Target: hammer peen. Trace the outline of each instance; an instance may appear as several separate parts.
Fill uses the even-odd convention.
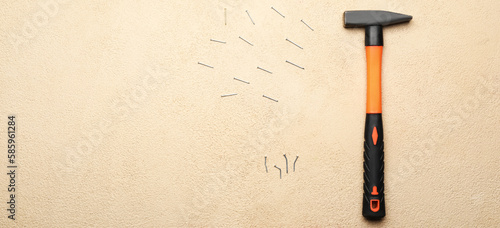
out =
[[[365,39],[367,67],[367,90],[366,117],[364,139],[364,184],[363,205],[362,212],[363,216],[369,219],[382,219],[386,214],[385,210],[384,189],[384,149],[382,119],[381,92],[381,70],[383,43],[383,37],[382,28],[385,26],[411,21],[412,16],[385,11],[367,10],[361,11],[344,11],[344,28],[354,28],[365,27]]]

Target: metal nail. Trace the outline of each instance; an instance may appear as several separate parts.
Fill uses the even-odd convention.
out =
[[[275,165],[273,166],[278,169],[280,172],[280,179],[282,179],[282,176],[281,169]]]
[[[250,83],[241,79],[234,77],[234,79],[242,82],[247,84],[251,84]]]
[[[267,70],[260,67],[257,67],[257,69],[259,69],[271,74],[272,74],[272,72]]]
[[[284,18],[286,17],[273,7],[270,8],[273,9],[275,11]]]
[[[221,43],[226,44],[226,42],[225,41],[221,41],[213,39],[210,39],[210,41]]]
[[[247,43],[252,46],[254,46],[254,45],[245,39],[240,36],[238,37]]]
[[[297,155],[293,165],[293,170],[295,173],[295,164],[297,160],[299,157],[298,155]]]
[[[221,97],[223,97],[234,96],[238,94],[236,93],[232,93],[234,94],[229,94],[221,95]]]
[[[210,68],[214,68],[214,67],[200,62],[197,63],[199,64]]]
[[[287,41],[293,44],[301,49],[303,49],[303,48],[294,42],[290,40],[287,38],[286,37],[286,41]]]
[[[286,155],[287,154],[283,154],[284,158],[285,156],[286,164],[286,173],[288,173],[288,161]]]
[[[307,27],[313,31],[315,30],[313,29],[305,22],[301,19],[301,22],[304,23]]]
[[[295,66],[304,70],[305,68],[302,67],[287,60],[285,61],[290,64]]]
[[[278,100],[272,98],[265,95],[262,96],[266,98],[267,98],[273,101],[278,102]]]
[[[254,21],[253,20],[248,11],[247,9],[246,12],[248,15],[252,23],[255,25]]]
[[[266,173],[268,173],[267,162],[267,156],[265,156],[265,163]]]

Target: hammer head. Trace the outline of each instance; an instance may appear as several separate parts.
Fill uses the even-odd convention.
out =
[[[386,11],[370,10],[366,10],[362,11],[344,11],[344,28],[363,27],[365,28],[365,46],[383,46],[383,38],[382,27],[385,26],[399,23],[408,22],[412,19],[413,16],[396,13]]]
[[[358,11],[344,11],[344,27],[347,28],[359,27],[374,26],[385,26],[399,23],[408,22],[412,19],[412,16],[387,11],[371,10],[362,10]]]

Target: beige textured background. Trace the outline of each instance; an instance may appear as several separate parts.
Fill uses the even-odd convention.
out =
[[[0,121],[1,173],[7,173],[6,128],[8,115],[17,114],[18,163],[17,218],[15,222],[7,220],[7,204],[1,203],[0,227],[109,227],[138,226],[155,227],[204,226],[338,227],[361,226],[497,226],[500,222],[499,173],[500,73],[500,2],[493,0],[363,1],[359,0],[323,1],[240,1],[220,0],[198,1],[37,1],[0,2]],[[365,81],[364,33],[362,29],[343,29],[342,12],[351,9],[381,9],[414,15],[410,24],[386,28],[383,71],[383,95],[385,142],[387,218],[377,223],[366,222],[361,215],[362,185],[362,133],[364,125]],[[298,153],[297,171],[284,174],[281,181],[273,163],[284,169],[284,152],[291,163]],[[6,202],[8,178],[0,174],[0,202]],[[269,174],[264,169],[264,155],[269,157]],[[286,41],[286,37],[303,46],[303,51]],[[287,64],[286,59],[303,66],[302,70]],[[233,76],[250,81],[249,85],[234,81]],[[278,103],[262,98],[263,93],[277,99]],[[273,75],[257,70],[257,65],[270,70]],[[249,10],[256,24],[251,23],[244,10]],[[254,46],[243,43],[238,36],[251,40]],[[300,22],[301,18],[316,30],[312,31]],[[227,44],[213,43],[210,39],[225,40]],[[233,97],[220,98],[226,93],[239,93]],[[209,63],[214,69],[201,66],[197,62]],[[286,16],[280,18],[271,5]],[[224,24],[224,7],[227,11],[227,25]]]

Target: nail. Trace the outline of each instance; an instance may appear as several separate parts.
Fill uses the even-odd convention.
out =
[[[301,49],[303,49],[303,48],[294,42],[290,40],[287,38],[286,37],[286,41],[287,41],[293,44]]]
[[[254,46],[254,45],[245,39],[240,36],[238,37],[247,43],[252,46]]]
[[[313,31],[315,30],[311,28],[307,23],[302,20],[300,21],[305,24],[307,27]]]
[[[299,157],[298,155],[297,155],[293,165],[293,170],[295,173],[295,164],[297,160]]]
[[[267,156],[265,156],[265,163],[266,173],[268,173],[267,162]]]
[[[224,8],[224,13],[225,21],[225,25],[227,25],[227,10],[228,9]]]
[[[273,166],[278,169],[280,172],[280,179],[282,179],[282,176],[281,169],[275,165]]]
[[[227,43],[225,41],[221,41],[213,39],[210,39],[210,41],[217,42],[225,44]]]
[[[221,97],[223,97],[234,96],[238,94],[236,93],[232,93],[234,94],[229,94],[221,95]]]
[[[248,15],[252,23],[255,25],[254,21],[253,20],[248,11],[247,9],[246,12]]]
[[[251,84],[250,83],[241,79],[236,78],[235,76],[234,79],[242,82],[247,84]]]
[[[197,63],[199,64],[210,68],[214,68],[214,67],[200,62]]]
[[[288,161],[286,155],[287,154],[283,154],[284,158],[285,156],[286,164],[286,173],[288,173]]]
[[[273,9],[275,11],[284,18],[286,17],[273,7],[270,8]]]
[[[278,100],[272,98],[265,95],[262,96],[266,98],[267,98],[276,102],[278,102]]]
[[[290,64],[295,66],[304,70],[305,68],[302,67],[287,60],[285,61]]]
[[[267,70],[260,67],[257,67],[257,69],[259,69],[271,74],[272,74],[272,72]]]

